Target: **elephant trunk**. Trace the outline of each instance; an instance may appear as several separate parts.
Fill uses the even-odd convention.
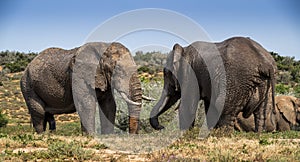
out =
[[[160,130],[164,128],[163,126],[159,124],[158,117],[166,111],[173,105],[177,102],[180,97],[180,92],[173,92],[176,94],[169,95],[167,91],[164,89],[162,93],[161,97],[158,103],[155,105],[150,114],[150,124],[154,129],[159,130]]]
[[[160,125],[158,120],[158,116],[167,110],[166,107],[166,105],[169,100],[169,96],[168,96],[164,93],[163,92],[162,96],[159,101],[152,110],[150,116],[150,123],[153,128],[157,130],[163,129],[164,127]]]
[[[136,103],[140,103],[139,105],[133,104],[128,103],[129,117],[129,133],[132,134],[136,134],[138,133],[139,125],[139,120],[141,108],[142,98],[142,93],[141,84],[139,79],[137,75],[137,73],[134,73],[130,79],[129,86],[129,92],[130,100],[131,100]]]

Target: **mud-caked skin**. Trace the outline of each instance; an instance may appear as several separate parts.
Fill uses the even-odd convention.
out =
[[[128,105],[129,112],[134,115],[130,116],[130,133],[138,133],[138,127],[139,115],[141,108],[141,101],[142,95],[141,90],[141,86],[136,74],[136,65],[128,49],[119,43],[110,43],[95,42],[88,43],[78,48],[67,50],[56,48],[50,48],[43,51],[28,65],[21,80],[21,90],[27,104],[33,125],[37,133],[41,133],[46,130],[46,125],[48,121],[51,130],[56,130],[55,121],[53,115],[58,114],[72,113],[77,110],[81,120],[82,128],[87,134],[91,134],[95,133],[95,106],[89,106],[85,101],[94,101],[99,103],[100,108],[101,132],[104,134],[113,133],[113,128],[115,121],[116,105],[112,92],[113,88],[122,94]],[[96,95],[86,95],[91,92]],[[96,104],[91,102],[91,105]],[[134,82],[129,81],[134,80]]]
[[[207,116],[208,127],[225,127],[233,131],[235,119],[240,111],[244,117],[248,117],[254,113],[255,121],[255,131],[263,131],[268,101],[273,101],[274,106],[274,89],[275,81],[274,76],[277,70],[275,61],[269,53],[260,45],[249,38],[239,37],[234,37],[219,43],[195,42],[186,47],[182,47],[178,44],[174,45],[173,49],[168,56],[167,60],[167,64],[164,70],[164,85],[163,92],[159,101],[152,110],[150,120],[151,126],[156,129],[160,129],[165,128],[160,125],[158,119],[159,115],[169,109],[177,100],[182,99],[179,108],[179,123],[181,129],[187,129],[193,126],[197,107],[199,100],[203,100]],[[197,86],[190,86],[193,75],[188,75],[192,70],[195,74],[196,82]],[[185,61],[187,65],[182,65]],[[272,96],[268,96],[271,91]],[[223,92],[222,87],[225,89]]]
[[[275,131],[300,130],[300,99],[293,96],[287,96],[281,95],[283,96],[276,96],[275,99],[276,106],[275,107],[276,114],[272,114],[273,112],[268,110],[267,114],[266,125],[266,131],[270,132]],[[244,131],[248,132],[255,131],[255,128],[254,117],[252,114],[249,118],[244,118],[241,113],[237,116],[237,120],[235,123],[235,129],[239,131]]]

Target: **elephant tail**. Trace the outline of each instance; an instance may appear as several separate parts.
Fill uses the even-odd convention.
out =
[[[24,72],[22,77],[20,81],[20,86],[23,97],[25,99],[26,103],[27,106],[29,111],[28,113],[30,113],[29,106],[30,106],[28,102],[29,99],[28,96],[30,93],[30,92],[32,89],[31,83],[29,75],[29,68],[27,67]],[[32,129],[33,125],[32,118],[30,118],[30,126]]]
[[[273,69],[270,69],[269,72],[270,80],[271,88],[272,98],[271,96],[272,100],[272,110],[271,110],[272,112],[270,113],[271,123],[274,127],[275,129],[276,127],[276,122],[274,121],[275,119],[276,112],[275,97],[275,74]]]
[[[273,109],[272,109],[274,114],[276,114],[275,107],[275,75],[273,70],[272,68],[269,72],[270,74],[270,76],[271,80],[270,78],[271,83],[272,95],[272,105]]]
[[[27,100],[28,94],[29,94],[32,88],[31,89],[29,74],[29,70],[27,67],[26,70],[25,70],[23,75],[20,81],[20,85],[21,91],[25,100],[26,102]]]

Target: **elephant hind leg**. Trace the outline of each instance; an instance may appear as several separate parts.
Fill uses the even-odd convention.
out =
[[[240,110],[240,108],[233,109],[233,107],[228,105],[225,105],[222,112],[220,117],[217,123],[217,128],[226,128],[223,130],[227,130],[228,132],[232,132],[234,129],[234,125],[237,119],[238,110]]]
[[[56,125],[54,115],[48,112],[45,112],[44,122],[43,126],[44,124],[44,130],[45,132],[47,123],[49,123],[49,130],[51,131],[55,131],[56,129]]]
[[[231,114],[222,114],[217,124],[217,128],[226,128],[228,130],[232,131],[234,129],[234,125],[236,121],[236,118]]]
[[[26,97],[26,103],[29,110],[29,112],[31,116],[31,121],[37,133],[41,133],[45,131],[46,127],[45,126],[44,120],[45,122],[45,113],[44,109],[45,105],[43,101],[40,98],[35,92],[30,92],[29,96],[31,97]]]

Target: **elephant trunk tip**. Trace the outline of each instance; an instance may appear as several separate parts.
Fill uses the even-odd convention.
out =
[[[158,117],[157,116],[155,117],[151,117],[150,120],[150,124],[155,130],[159,130],[164,129],[164,126],[160,125],[158,121]]]

